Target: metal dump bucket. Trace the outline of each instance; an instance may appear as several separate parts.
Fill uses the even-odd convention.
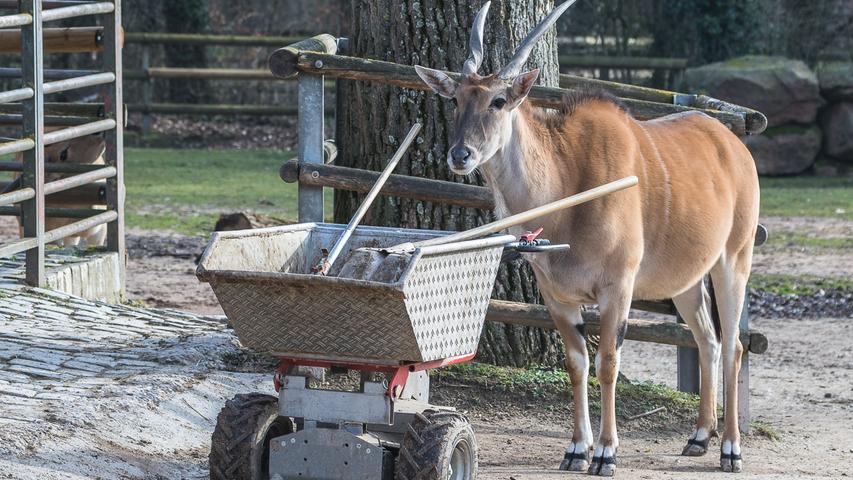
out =
[[[475,353],[504,245],[515,239],[508,235],[417,249],[396,282],[384,283],[309,274],[310,268],[320,262],[322,250],[331,248],[345,226],[336,224],[307,223],[281,227],[214,233],[199,263],[197,276],[211,285],[240,341],[248,348],[286,357],[386,364],[430,361]],[[382,248],[448,234],[443,232],[373,227],[358,227],[350,240],[349,248],[372,247]]]

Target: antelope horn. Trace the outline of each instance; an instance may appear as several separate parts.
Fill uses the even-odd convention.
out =
[[[498,77],[503,80],[511,80],[517,76],[521,71],[538,39],[547,31],[566,10],[574,4],[576,0],[567,0],[556,8],[532,30],[517,48],[511,61],[499,71]]]
[[[483,59],[483,38],[485,22],[491,1],[487,1],[480,9],[475,18],[473,24],[469,42],[470,54],[468,58],[464,63],[462,73],[467,76],[476,73],[479,69]]]

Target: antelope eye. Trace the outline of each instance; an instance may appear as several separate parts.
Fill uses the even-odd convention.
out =
[[[451,101],[455,108],[456,107],[458,106],[458,102],[456,98],[454,97],[455,98],[451,98]]]
[[[492,102],[491,107],[499,110],[503,108],[506,104],[506,99],[502,98],[495,98]]]

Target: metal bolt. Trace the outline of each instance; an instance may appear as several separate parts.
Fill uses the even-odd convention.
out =
[[[290,442],[295,444],[296,440],[295,438],[291,438],[290,441]]]
[[[368,454],[372,453],[371,452],[370,448],[367,448],[365,453]]]
[[[320,60],[316,60],[314,63],[315,68],[319,68],[317,69],[323,68],[324,63]]]
[[[312,171],[311,176],[314,179],[318,179],[320,175],[318,171],[314,170],[316,171]]]
[[[280,444],[281,442],[281,447],[286,447],[287,442],[285,441],[281,441]]]

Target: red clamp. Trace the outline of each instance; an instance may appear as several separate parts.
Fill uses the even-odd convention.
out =
[[[527,242],[529,243],[534,241],[543,231],[542,226],[533,232],[527,231],[525,232],[519,237],[520,241]]]

